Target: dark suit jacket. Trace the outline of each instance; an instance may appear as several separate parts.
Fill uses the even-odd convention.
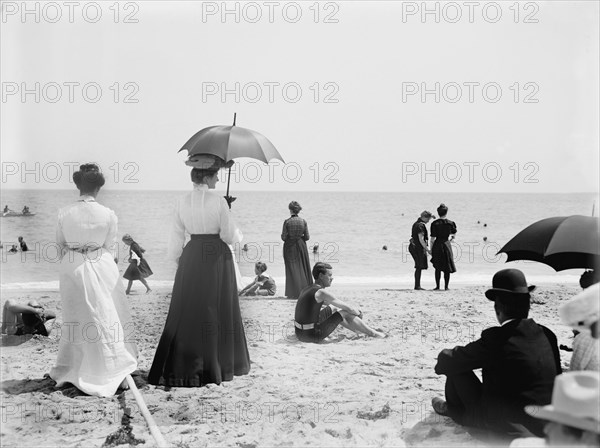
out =
[[[451,375],[481,368],[483,381],[481,408],[485,422],[491,428],[508,433],[513,424],[521,424],[535,434],[543,436],[543,421],[529,416],[524,412],[524,406],[530,404],[546,405],[551,402],[554,378],[562,372],[556,336],[547,328],[537,324],[531,319],[516,319],[502,326],[489,328],[483,331],[480,339],[467,345],[443,350],[439,355],[435,370],[437,374]]]

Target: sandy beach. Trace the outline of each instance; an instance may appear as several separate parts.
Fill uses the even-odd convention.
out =
[[[442,348],[464,345],[478,337],[483,329],[496,324],[492,303],[483,297],[487,286],[454,285],[454,289],[447,292],[386,288],[331,287],[331,291],[343,299],[360,306],[369,324],[386,332],[389,338],[381,340],[355,336],[346,329],[337,329],[328,342],[321,344],[298,343],[294,335],[292,320],[295,302],[281,297],[240,299],[252,365],[250,374],[225,383],[199,388],[167,388],[147,385],[147,376],[168,310],[171,291],[164,288],[145,295],[139,284],[129,302],[138,326],[134,335],[140,351],[139,371],[133,376],[166,440],[174,447],[218,446],[258,447],[263,446],[486,446],[501,443],[467,431],[446,418],[434,414],[429,403],[432,397],[443,395],[444,377],[436,375],[433,370],[437,354]],[[53,381],[45,377],[56,359],[61,324],[61,300],[57,291],[2,291],[2,299],[36,299],[47,308],[57,310],[59,315],[50,338],[36,336],[28,340],[2,336],[2,446],[94,446],[128,444],[156,446],[131,392],[125,391],[110,398],[88,397],[73,387],[55,389]],[[539,285],[534,294],[530,316],[556,333],[560,344],[571,346],[571,330],[559,323],[557,307],[580,290],[578,285]],[[568,368],[571,354],[561,350],[563,368]]]

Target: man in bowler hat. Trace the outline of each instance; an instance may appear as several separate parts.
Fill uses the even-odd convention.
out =
[[[551,403],[552,391],[555,377],[562,372],[556,337],[553,332],[528,318],[530,306],[530,293],[536,286],[528,286],[524,274],[518,269],[504,269],[494,275],[492,288],[486,291],[485,296],[493,302],[497,319],[500,325],[486,329],[481,333],[481,338],[467,345],[443,350],[438,356],[435,373],[446,375],[445,398],[435,397],[432,401],[433,408],[438,414],[448,416],[461,425],[491,430],[512,437],[535,436],[543,436],[543,422],[523,412],[526,405],[545,405]],[[482,383],[472,370],[482,368]]]

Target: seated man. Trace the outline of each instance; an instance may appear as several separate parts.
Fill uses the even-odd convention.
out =
[[[51,330],[51,326],[46,323],[56,317],[55,313],[51,311],[45,311],[43,307],[34,300],[28,302],[27,305],[19,305],[16,300],[9,299],[4,303],[1,331],[2,334],[21,336],[29,334],[36,335],[48,336]]]
[[[256,277],[254,281],[243,289],[240,293],[240,296],[254,296],[258,295],[265,296],[274,296],[276,292],[276,285],[274,279],[265,273],[267,266],[264,262],[255,262],[255,271]]]
[[[303,289],[298,298],[295,310],[295,332],[298,339],[304,342],[318,342],[330,335],[339,324],[357,333],[363,333],[369,336],[380,338],[386,337],[382,332],[372,329],[363,322],[361,310],[345,303],[328,292],[324,290],[331,285],[333,279],[332,272],[332,266],[326,263],[319,262],[314,265],[312,272],[315,283]]]
[[[445,393],[446,401],[438,397],[432,400],[433,409],[439,414],[448,416],[461,425],[493,430],[512,437],[538,435],[543,435],[543,423],[524,412],[525,405],[545,405],[550,403],[554,379],[561,372],[560,359],[555,335],[548,329],[527,318],[530,307],[530,292],[536,287],[527,285],[524,274],[516,269],[505,269],[496,273],[493,278],[493,288],[485,292],[486,297],[494,303],[495,313],[500,326],[489,328],[483,331],[480,339],[467,345],[443,350],[438,356],[435,373],[446,375]],[[482,368],[483,384],[472,370]]]

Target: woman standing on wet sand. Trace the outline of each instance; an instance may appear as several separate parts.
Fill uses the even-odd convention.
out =
[[[284,222],[281,237],[284,242],[283,254],[286,272],[286,280],[285,297],[297,299],[302,289],[313,284],[309,257],[306,242],[310,238],[306,221],[298,216],[302,208],[298,202],[292,201],[289,205],[289,209],[291,216]]]
[[[445,291],[449,289],[450,274],[456,272],[451,243],[457,231],[456,224],[452,221],[446,218],[448,207],[442,203],[437,209],[439,219],[435,220],[431,225],[431,244],[432,264],[435,269],[435,276],[436,288],[433,290],[440,290],[441,272],[444,272]]]

